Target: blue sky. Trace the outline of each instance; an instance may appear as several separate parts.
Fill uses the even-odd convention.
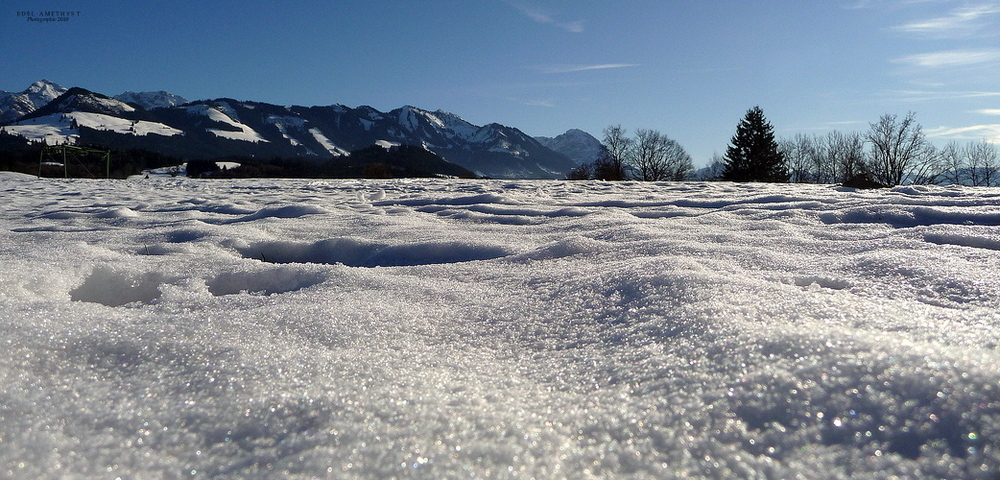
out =
[[[371,106],[385,111],[408,104],[430,110],[445,109],[479,125],[494,122],[517,127],[529,134],[551,136],[579,127],[599,137],[606,125],[657,129],[680,142],[701,166],[716,152],[722,154],[745,110],[760,104],[779,136],[832,131],[863,131],[881,115],[913,112],[934,142],[988,138],[1000,143],[1000,1],[909,0],[676,1],[465,0],[419,1],[354,0],[281,2],[43,1],[7,0],[0,8],[0,40],[4,53],[0,90],[19,91],[42,77],[66,86],[79,86],[110,95],[125,91],[168,90],[191,100],[224,97],[280,104]],[[33,23],[17,12],[79,11],[66,22]]]

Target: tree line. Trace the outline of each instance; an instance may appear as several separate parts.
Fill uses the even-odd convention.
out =
[[[92,154],[74,154],[66,159],[66,164],[62,165],[63,157],[54,158],[45,156],[43,151],[44,141],[31,141],[19,136],[0,131],[0,171],[10,171],[47,177],[104,178],[106,170],[111,178],[121,179],[138,174],[145,170],[181,164],[183,159],[153,151],[138,148],[110,149],[110,165],[105,165],[104,159]],[[80,145],[99,148],[100,145]]]
[[[423,177],[441,177],[476,178],[475,173],[457,165],[447,162],[437,155],[420,146],[402,145],[387,147],[373,145],[350,152],[348,156],[332,158],[322,161],[304,158],[288,158],[276,157],[263,161],[251,157],[233,156],[212,160],[192,160],[188,162],[187,175],[194,177],[225,178],[370,178],[377,179]],[[217,166],[218,161],[238,163],[237,167],[224,169]]]
[[[902,117],[891,114],[883,115],[864,132],[830,132],[824,135],[798,134],[791,138],[776,138],[772,126],[759,106],[754,106],[742,117],[723,157],[715,154],[708,168],[701,171],[698,180],[711,180],[812,183],[842,183],[846,185],[868,187],[885,187],[903,184],[960,184],[976,186],[1000,186],[1000,157],[995,146],[984,140],[961,143],[953,141],[939,149],[928,141],[913,111]],[[604,129],[600,156],[595,162],[579,166],[570,173],[569,179],[638,180],[691,180],[695,174],[691,158],[677,142],[655,130],[638,129],[634,137],[628,137],[620,124]]]
[[[964,142],[952,141],[939,148],[928,142],[921,126],[916,120],[914,112],[903,117],[885,114],[864,133],[855,132],[845,133],[834,131],[822,136],[801,134],[780,141],[780,148],[786,159],[791,181],[803,183],[831,183],[842,182],[860,175],[867,175],[881,185],[890,186],[905,184],[959,184],[975,186],[1000,186],[1000,157],[995,146],[984,140]]]

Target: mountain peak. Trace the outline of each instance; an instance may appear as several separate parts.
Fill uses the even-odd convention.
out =
[[[23,93],[30,95],[50,96],[54,99],[66,91],[67,89],[60,85],[46,79],[42,79],[31,84]]]
[[[72,111],[79,111],[112,115],[117,115],[135,111],[135,108],[119,100],[79,87],[72,87],[47,105],[32,113],[39,115]]]
[[[67,91],[65,87],[44,79],[35,82],[21,93],[12,93],[0,92],[0,123],[7,123],[29,114],[44,106]]]
[[[601,150],[601,142],[596,138],[584,131],[579,129],[571,129],[555,137],[535,137],[541,144],[568,157],[577,164],[591,163],[599,157]]]
[[[128,91],[112,97],[129,104],[136,105],[146,110],[150,110],[156,108],[169,108],[188,103],[190,102],[183,97],[161,90],[159,91],[154,91],[138,92]]]

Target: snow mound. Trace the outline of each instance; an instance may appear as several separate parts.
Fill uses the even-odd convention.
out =
[[[276,218],[285,219],[303,217],[301,216],[329,213],[325,208],[308,205],[289,205],[278,207],[269,207],[261,209],[254,213],[232,221],[235,222],[246,222],[269,218]]]

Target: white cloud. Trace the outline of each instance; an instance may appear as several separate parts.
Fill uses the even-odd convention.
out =
[[[544,73],[567,73],[584,71],[610,69],[635,67],[639,64],[623,63],[609,63],[605,64],[575,65],[555,65],[538,67],[539,70]]]
[[[535,5],[530,5],[518,3],[512,5],[533,21],[540,23],[550,24],[569,32],[581,33],[585,30],[583,20],[564,21],[557,19],[553,13],[542,7]]]
[[[982,19],[1000,13],[1000,4],[991,2],[977,5],[966,5],[952,10],[945,16],[903,24],[892,29],[909,33],[922,34],[942,37],[967,37],[973,34],[984,25]]]
[[[977,50],[953,50],[911,55],[893,60],[894,63],[908,64],[920,67],[935,68],[956,67],[967,66],[1000,61],[1000,49],[981,49]]]

